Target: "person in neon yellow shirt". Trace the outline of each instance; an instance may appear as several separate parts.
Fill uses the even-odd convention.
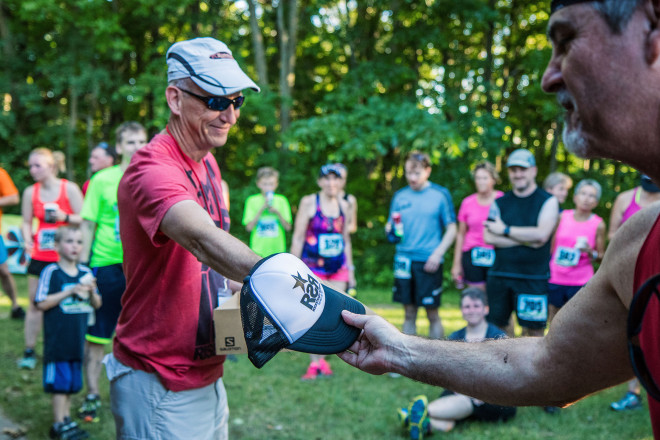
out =
[[[105,351],[105,345],[111,342],[121,307],[121,296],[124,292],[126,283],[122,267],[123,253],[119,232],[119,220],[117,204],[117,192],[119,183],[135,152],[147,143],[147,133],[143,126],[136,122],[129,121],[122,124],[116,129],[116,151],[123,156],[120,164],[98,171],[91,179],[82,207],[84,247],[81,260],[89,263],[97,280],[98,289],[103,299],[103,305],[96,313],[96,322],[87,329],[84,365],[88,394],[78,414],[84,421],[98,421],[97,409],[100,404],[98,383],[101,371],[101,364]]]
[[[257,172],[257,186],[261,192],[248,197],[245,203],[244,213],[242,223],[250,234],[250,248],[257,254],[264,257],[277,253],[286,251],[286,240],[285,231],[291,231],[292,217],[290,205],[286,197],[280,194],[275,194],[279,181],[279,172],[271,167],[261,167]]]

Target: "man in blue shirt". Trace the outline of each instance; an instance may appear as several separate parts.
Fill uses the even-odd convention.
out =
[[[389,219],[386,229],[390,231],[396,229],[400,240],[397,245],[394,261],[394,275],[393,300],[404,305],[405,314],[403,333],[416,335],[416,320],[418,307],[425,306],[429,322],[429,339],[439,339],[445,336],[438,310],[441,300],[444,255],[454,241],[456,233],[455,209],[448,189],[428,181],[431,171],[431,163],[428,155],[420,152],[410,152],[405,163],[405,177],[409,185],[395,193],[391,203]]]

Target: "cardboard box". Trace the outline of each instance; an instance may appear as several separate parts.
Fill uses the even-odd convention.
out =
[[[240,311],[240,296],[238,292],[229,298],[217,308],[213,312],[216,346],[216,353],[220,355],[237,354],[246,354],[248,353],[242,326]]]

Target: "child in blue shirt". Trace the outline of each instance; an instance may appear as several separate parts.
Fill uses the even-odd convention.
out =
[[[45,392],[53,395],[54,422],[50,434],[51,438],[70,438],[83,439],[88,437],[87,432],[83,431],[70,418],[71,395],[82,390],[82,362],[84,354],[84,344],[90,313],[101,305],[101,298],[97,291],[95,280],[90,269],[78,263],[82,249],[82,231],[76,227],[62,226],[55,232],[55,248],[59,255],[59,261],[45,267],[40,276],[35,301],[37,308],[44,311],[44,359],[43,382]]]

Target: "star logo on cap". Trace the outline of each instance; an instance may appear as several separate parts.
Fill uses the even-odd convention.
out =
[[[296,284],[293,286],[292,290],[298,287],[300,287],[304,292],[305,290],[305,284],[308,281],[301,277],[301,276],[299,272],[297,272],[297,276],[293,275],[290,275],[296,280]]]

